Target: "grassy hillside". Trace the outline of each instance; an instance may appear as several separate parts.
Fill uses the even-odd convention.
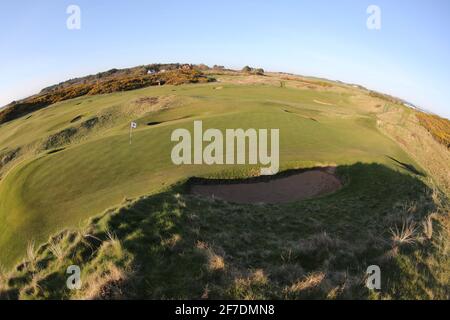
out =
[[[163,69],[164,71],[153,73],[155,71],[166,67],[159,65],[146,66],[120,70],[115,69],[92,76],[70,80],[62,83],[58,85],[46,88],[36,95],[17,102],[13,102],[0,111],[0,124],[5,123],[24,116],[55,103],[87,95],[95,95],[123,91],[133,90],[150,86],[164,85],[165,84],[177,85],[189,83],[203,83],[215,80],[208,78],[200,71],[187,64],[183,69],[178,65],[167,65],[168,70]]]
[[[439,116],[422,113],[418,113],[417,116],[420,122],[432,135],[437,141],[441,143],[448,148],[450,148],[450,120],[439,117]]]
[[[120,119],[121,115],[116,115],[117,125],[107,130],[101,135],[55,153],[44,152],[33,158],[22,163],[8,173],[0,187],[0,220],[1,224],[0,249],[2,260],[7,262],[18,258],[25,248],[31,233],[38,242],[44,241],[52,233],[64,227],[76,225],[85,219],[110,207],[119,204],[126,198],[132,198],[156,191],[165,184],[169,184],[186,177],[211,173],[222,168],[189,166],[175,167],[170,160],[171,143],[170,134],[175,128],[184,127],[192,130],[193,119],[203,119],[205,128],[210,127],[224,129],[231,124],[237,128],[281,128],[281,157],[283,166],[301,163],[353,163],[357,161],[386,163],[395,164],[387,156],[406,162],[412,162],[395,144],[377,131],[374,119],[357,113],[349,107],[345,107],[346,96],[329,93],[317,94],[284,88],[274,88],[262,86],[228,86],[216,91],[212,85],[183,87],[174,92],[171,87],[140,90],[139,95],[160,97],[165,94],[173,94],[180,105],[175,108],[164,109],[136,119],[140,128],[134,133],[133,144],[129,144],[128,124],[130,119]],[[46,122],[49,127],[59,125],[71,127],[70,121],[81,111],[73,107],[78,101],[72,101],[43,110],[24,122],[29,126],[42,123],[42,118],[51,115],[52,121]],[[89,110],[93,113],[131,98],[118,93],[116,100],[109,96],[90,98]],[[313,102],[314,98],[337,103],[337,108]],[[147,122],[162,122],[169,121],[157,126],[146,126]],[[116,117],[107,110],[107,117]],[[35,137],[37,131],[29,131]],[[32,218],[24,220],[24,215]]]
[[[391,169],[383,165],[359,163],[338,168],[339,176],[352,180],[344,190],[329,197],[282,205],[239,205],[191,196],[186,193],[186,184],[181,183],[158,194],[125,204],[122,209],[110,211],[92,220],[88,226],[63,232],[53,237],[50,242],[39,248],[28,246],[27,257],[13,272],[5,273],[0,284],[0,297],[12,299],[121,299],[125,298],[168,299],[318,299],[447,299],[449,295],[449,282],[448,221],[442,219],[444,207],[436,207],[433,199],[436,195],[418,179]],[[366,267],[374,263],[381,267],[383,285],[381,291],[373,292],[364,287]],[[81,291],[69,291],[65,285],[67,267],[74,264],[80,266],[83,271],[83,285]],[[405,224],[411,235],[401,229]]]
[[[447,205],[436,202],[438,191],[433,192],[426,165],[386,130],[379,130],[383,116],[404,112],[405,108],[385,101],[363,90],[322,80],[274,75],[262,76],[225,72],[213,75],[220,83],[152,87],[130,91],[83,97],[57,103],[0,126],[0,262],[8,270],[29,252],[27,262],[5,277],[4,294],[11,297],[34,298],[52,297],[63,298],[74,297],[61,283],[65,266],[73,262],[83,265],[86,277],[100,277],[117,272],[95,288],[101,291],[105,284],[116,283],[127,297],[172,298],[199,298],[207,291],[209,297],[224,298],[374,297],[360,288],[365,264],[375,262],[385,265],[392,280],[379,297],[393,298],[412,297],[448,297],[448,253],[442,218]],[[211,202],[184,194],[184,186],[170,187],[193,176],[243,178],[255,171],[246,166],[174,166],[170,161],[171,133],[176,128],[193,129],[193,120],[203,120],[204,128],[280,128],[280,156],[282,169],[313,167],[319,165],[336,165],[347,186],[333,196],[280,206],[234,205],[218,201]],[[413,245],[395,238],[395,231],[405,223],[414,227]],[[68,231],[36,251],[30,249],[30,242],[38,246],[63,229],[71,230],[80,226],[89,231],[78,233]],[[432,213],[436,239],[428,237],[422,227]],[[417,287],[406,287],[401,278],[407,275],[420,283]],[[84,287],[83,297],[99,297],[103,294]],[[129,121],[136,121],[138,125],[129,144]],[[121,206],[99,219],[87,223],[88,219]],[[427,270],[417,269],[415,265],[428,261]],[[347,280],[351,286],[343,288]]]

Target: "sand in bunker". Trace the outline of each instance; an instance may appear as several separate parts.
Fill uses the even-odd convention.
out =
[[[270,204],[281,203],[288,203],[311,198],[335,192],[342,187],[341,181],[335,176],[332,168],[316,169],[294,174],[286,177],[281,177],[265,182],[214,184],[195,184],[191,186],[191,193],[197,195],[220,199],[231,202],[247,204],[258,203],[266,203]]]

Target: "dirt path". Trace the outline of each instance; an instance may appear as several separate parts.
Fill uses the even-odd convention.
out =
[[[326,168],[322,169],[315,169],[299,173],[285,177],[277,178],[267,182],[220,184],[195,184],[191,186],[191,193],[197,195],[225,200],[231,202],[248,204],[261,203],[275,204],[276,203],[288,203],[315,197],[326,194],[332,193],[340,189],[342,185],[340,181],[334,174],[333,168]]]

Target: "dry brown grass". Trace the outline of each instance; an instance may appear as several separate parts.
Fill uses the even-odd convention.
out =
[[[422,112],[416,112],[416,116],[418,119],[420,124],[439,142],[448,148],[450,148],[450,120],[440,117],[436,115],[427,114]]]
[[[107,238],[101,245],[99,249],[99,253],[100,255],[109,256],[113,256],[118,259],[122,259],[124,255],[124,250],[122,244],[120,240],[115,233],[110,231],[111,230],[107,230],[106,233]]]
[[[106,235],[109,241],[111,241],[111,243],[116,244],[120,241],[119,240],[116,234],[110,230],[107,230],[106,233]]]
[[[180,234],[173,234],[170,238],[166,239],[163,239],[162,244],[164,246],[166,246],[172,249],[182,240],[182,238]]]
[[[426,239],[431,240],[433,236],[433,220],[435,216],[435,214],[432,214],[425,218],[425,219],[422,223],[423,230],[424,236],[425,234]]]
[[[268,280],[268,278],[263,269],[258,269],[254,271],[251,276],[251,280],[253,283],[262,284],[267,284]]]
[[[429,175],[433,179],[434,183],[430,183],[430,185],[437,184],[449,197],[450,193],[450,150],[445,146],[437,141],[419,122],[413,111],[402,108],[391,108],[389,111],[378,115],[378,127],[386,134],[398,143],[400,147],[408,153],[422,168],[426,170]]]
[[[61,243],[59,240],[55,239],[51,239],[51,240],[49,243],[49,249],[54,256],[59,262],[62,261],[65,255],[61,245]]]
[[[222,257],[218,255],[214,254],[209,257],[209,264],[208,262],[209,269],[214,271],[223,270],[225,269],[225,263],[223,257]]]
[[[36,258],[35,245],[34,241],[30,241],[27,246],[26,255],[28,261],[32,263],[34,262]]]
[[[0,263],[0,297],[1,297],[3,292],[4,292],[8,289],[7,278],[8,280],[8,275],[5,268]]]
[[[317,272],[309,274],[302,279],[296,282],[290,287],[286,290],[292,293],[299,293],[303,291],[318,287],[322,282],[325,278],[325,273],[321,272]]]
[[[416,238],[417,230],[416,223],[413,221],[404,221],[400,229],[397,225],[395,228],[391,228],[390,231],[392,236],[391,238],[393,242],[394,246],[408,244],[412,244],[417,241],[417,236]]]
[[[215,252],[207,243],[201,241],[197,241],[196,248],[202,251],[206,255],[207,261],[207,266],[210,271],[224,271],[226,266],[225,263],[224,258],[220,255]]]
[[[248,300],[254,300],[261,299],[261,288],[264,288],[269,285],[269,280],[267,275],[263,269],[257,269],[252,271],[246,270],[243,277],[242,273],[238,273],[238,275],[231,276],[233,280],[232,290],[235,292],[234,296],[238,295],[239,299]]]
[[[120,284],[128,278],[127,273],[122,269],[118,267],[111,262],[108,265],[106,270],[102,272],[98,273],[91,273],[84,283],[80,293],[77,298],[85,300],[122,299],[124,298],[122,289]]]

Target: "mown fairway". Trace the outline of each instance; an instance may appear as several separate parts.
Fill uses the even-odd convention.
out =
[[[100,214],[110,208],[120,206],[126,200],[153,193],[182,179],[197,175],[243,176],[248,171],[241,167],[173,166],[169,155],[174,144],[170,140],[171,132],[178,127],[192,129],[194,120],[203,120],[204,128],[280,128],[280,158],[282,168],[309,167],[321,164],[353,164],[358,162],[384,164],[396,170],[402,170],[388,156],[419,168],[393,141],[378,131],[375,116],[349,99],[351,93],[341,92],[308,90],[259,84],[204,84],[193,85],[153,87],[129,92],[79,98],[60,103],[0,126],[0,145],[3,150],[26,146],[31,149],[22,162],[10,169],[0,182],[0,262],[9,268],[24,255],[27,244],[32,240],[39,244],[46,241],[50,235],[67,227],[76,227],[86,222],[87,218]],[[46,138],[96,116],[102,116],[107,120],[81,133],[73,143],[55,147],[53,152],[38,149]],[[135,112],[137,104],[132,102],[144,97],[158,97],[165,108]],[[129,124],[132,119],[138,123],[138,129],[134,131],[131,146],[129,142]],[[83,119],[71,122],[81,115]],[[160,124],[148,126],[151,121]]]

